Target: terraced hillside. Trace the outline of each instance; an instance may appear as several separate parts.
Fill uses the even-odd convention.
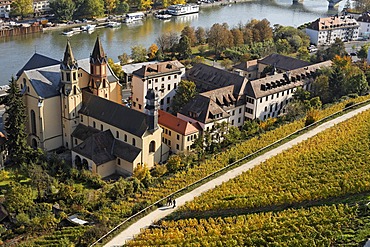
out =
[[[352,200],[350,205],[344,204],[335,204],[331,206],[317,206],[317,204],[332,204],[334,199],[352,198],[359,193],[365,194],[370,192],[370,143],[370,111],[367,111],[318,135],[267,161],[257,167],[203,195],[183,207],[178,215],[182,220],[161,222],[157,228],[147,230],[128,245],[164,245],[203,246],[238,246],[242,245],[255,246],[325,246],[345,244],[349,246],[355,246],[370,236],[369,217],[367,208],[358,207],[353,203],[356,199]],[[203,216],[213,216],[208,218]],[[226,215],[230,217],[221,217]]]

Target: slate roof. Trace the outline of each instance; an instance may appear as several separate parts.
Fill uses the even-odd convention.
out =
[[[85,141],[88,137],[92,136],[92,135],[100,132],[99,130],[92,127],[81,124],[78,124],[74,131],[72,133],[72,137],[74,137],[80,140]]]
[[[69,40],[67,42],[66,48],[64,53],[64,57],[61,63],[61,67],[62,69],[66,69],[66,68],[71,70],[72,69],[77,69],[78,67],[77,61],[75,59],[72,50]]]
[[[215,102],[208,97],[201,94],[195,96],[193,100],[192,100],[188,103],[181,109],[180,114],[187,116],[202,123],[208,123],[216,120],[218,119],[215,119],[211,118],[210,113],[214,116],[218,114],[222,114],[222,118],[229,117],[229,114],[224,110]]]
[[[158,118],[158,122],[159,124],[168,128],[174,131],[183,135],[187,135],[198,132],[198,129],[194,126],[188,122],[181,119],[167,112],[160,110],[159,111]]]
[[[148,127],[147,119],[147,115],[143,113],[124,106],[120,104],[110,101],[101,97],[96,96],[85,91],[83,91],[83,103],[81,108],[79,112],[83,114],[99,120],[108,124],[116,127],[132,134],[136,136],[141,137],[147,131]]]
[[[61,79],[60,74],[60,62],[57,63],[59,64],[46,67],[42,67],[25,71],[27,77],[30,81],[33,87],[39,96],[44,98],[48,98],[60,95],[60,83]],[[88,72],[90,71],[90,65],[88,57],[87,59],[78,60],[77,62],[80,68]],[[114,82],[119,80],[114,74],[108,64],[107,66],[108,68],[107,73],[107,77],[109,82]]]
[[[133,162],[136,157],[141,153],[141,149],[128,144],[114,138],[110,130],[105,131],[94,134],[86,139],[86,140],[71,150],[87,158],[92,160],[96,165],[100,165],[110,161],[114,160],[118,157],[123,159],[129,162]]]
[[[208,97],[218,104],[218,105],[223,106],[235,105],[236,104],[236,100],[233,95],[233,93],[234,85],[230,85],[225,87],[209,91],[203,93],[201,94],[207,97]]]
[[[186,76],[188,80],[195,82],[198,92],[204,92],[220,88],[231,85],[234,85],[234,90],[233,94],[236,96],[240,96],[243,95],[245,86],[247,82],[246,78],[235,73],[230,72],[225,70],[213,67],[205,64],[201,63],[194,65],[191,69],[187,71]]]
[[[302,68],[297,69],[284,73],[277,74],[263,78],[251,81],[247,84],[246,91],[246,95],[257,99],[265,96],[284,91],[295,87],[304,85],[305,83],[304,79],[308,77],[313,77],[317,71],[322,68],[331,66],[331,61],[327,61],[315,64]],[[264,86],[265,90],[262,90]]]
[[[292,70],[304,67],[310,65],[311,63],[294,58],[286,56],[279,54],[272,54],[266,57],[257,61],[260,63],[268,65],[275,66],[276,69],[278,69],[286,71]]]
[[[370,23],[370,13],[368,12],[364,13],[356,20],[359,22],[363,22]]]
[[[27,62],[17,73],[16,76],[19,77],[22,73],[23,71],[28,70],[33,70],[33,69],[45,67],[55,65],[59,65],[60,63],[61,62],[57,60],[37,53],[35,53]]]
[[[257,70],[257,59],[253,60],[247,61],[246,62],[242,62],[238,64],[233,66],[233,68],[238,69],[245,71],[252,71]]]
[[[175,72],[181,73],[180,69],[185,67],[179,62],[177,61],[166,61],[168,62],[163,62],[152,64],[143,65],[141,68],[133,72],[133,75],[137,76],[141,78],[148,78],[160,76],[168,74],[172,74]]]

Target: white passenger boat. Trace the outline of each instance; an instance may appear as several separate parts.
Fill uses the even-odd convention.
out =
[[[179,4],[175,5],[172,5],[167,8],[167,10],[168,14],[176,16],[189,14],[198,13],[199,11],[199,5],[192,4],[188,4],[182,5],[183,4]]]
[[[82,25],[81,30],[84,31],[91,33],[91,32],[95,31],[96,27],[96,25],[94,24],[89,24],[85,26],[83,26]]]
[[[126,14],[126,16],[124,22],[126,23],[130,23],[141,20],[145,17],[145,14],[142,12],[135,12],[137,13],[132,13]]]

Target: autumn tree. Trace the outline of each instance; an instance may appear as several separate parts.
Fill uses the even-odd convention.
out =
[[[233,45],[236,46],[240,46],[244,44],[243,34],[241,30],[237,28],[233,28],[232,30],[231,28],[231,32],[234,38],[233,39],[233,43],[234,41]]]
[[[158,50],[158,46],[156,44],[152,44],[148,49],[148,54],[149,60],[154,60],[156,57]]]
[[[180,111],[182,107],[195,97],[197,93],[196,90],[196,86],[194,82],[185,80],[181,80],[176,90],[176,93],[171,103],[171,109],[172,113],[176,113]]]
[[[219,57],[223,51],[227,48],[231,47],[232,43],[233,45],[233,40],[232,35],[228,28],[223,25],[216,23],[211,28],[209,32],[208,41],[209,47],[214,50],[215,54]]]
[[[80,10],[82,14],[83,15],[87,17],[98,17],[103,16],[104,12],[104,1],[102,0],[86,0],[83,2],[85,3],[80,6]]]
[[[117,64],[115,64],[113,60],[110,58],[108,58],[108,63],[110,67],[113,71],[115,75],[119,78],[122,78],[123,74],[122,68],[121,65]]]
[[[115,0],[104,0],[104,6],[108,13],[109,14],[113,12],[117,6],[117,1]]]
[[[117,14],[123,14],[128,12],[130,7],[128,3],[124,0],[119,0],[117,4],[116,11]]]
[[[18,15],[20,15],[22,18],[29,15],[33,13],[33,0],[15,0],[11,2],[11,13],[13,16]]]
[[[138,9],[139,8],[141,10],[147,10],[151,9],[152,5],[153,5],[153,1],[151,0],[140,0],[139,3]]]
[[[118,56],[119,62],[120,60],[120,65],[124,65],[129,63],[131,59],[127,53],[123,53],[123,54]]]
[[[197,40],[194,28],[189,26],[185,26],[183,30],[182,29],[181,34],[180,36],[182,37],[187,36],[189,39],[190,46],[194,46],[197,41]]]

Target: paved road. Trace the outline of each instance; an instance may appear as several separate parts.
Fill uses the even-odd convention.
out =
[[[321,132],[364,111],[370,109],[370,105],[368,105],[348,113],[342,116],[325,123],[306,133],[252,160],[212,180],[188,193],[176,199],[177,206],[181,206],[185,204],[185,202],[190,201],[204,192],[208,191],[225,182],[238,176],[242,173],[258,165],[268,159],[311,137],[312,137]],[[139,220],[123,231],[104,246],[109,247],[113,247],[122,246],[126,241],[131,239],[136,235],[140,233],[140,229],[145,228],[152,224],[152,223],[161,219],[177,210],[169,207],[163,207],[156,210]]]

